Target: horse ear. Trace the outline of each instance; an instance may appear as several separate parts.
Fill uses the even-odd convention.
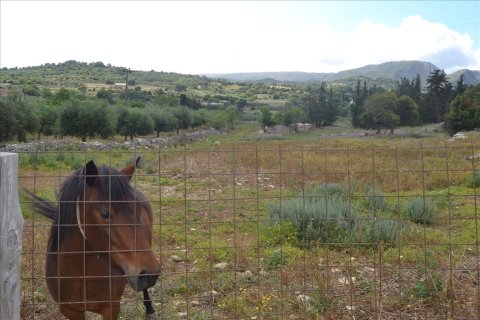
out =
[[[138,166],[141,159],[141,157],[137,157],[136,162],[132,164],[127,166],[120,171],[127,176],[130,180],[135,170]]]
[[[88,186],[92,187],[96,185],[98,181],[98,176],[99,174],[98,169],[92,159],[91,161],[90,161],[86,164],[84,168],[83,173],[85,177],[86,183]]]

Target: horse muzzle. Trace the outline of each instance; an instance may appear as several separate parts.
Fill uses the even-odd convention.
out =
[[[126,275],[129,285],[136,291],[141,291],[144,289],[150,288],[150,287],[154,286],[160,273],[160,268],[157,269],[159,270],[153,271],[147,270],[143,270],[136,276],[132,276]]]

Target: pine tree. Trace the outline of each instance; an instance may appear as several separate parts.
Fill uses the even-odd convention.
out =
[[[435,69],[427,79],[427,91],[425,99],[425,106],[423,116],[425,122],[430,122],[437,123],[443,120],[443,116],[448,112],[452,88],[451,84],[448,82],[446,73],[443,70]]]
[[[361,92],[361,83],[359,79],[356,86],[355,97],[354,102],[351,107],[352,123],[353,126],[357,128],[361,126],[360,117],[360,116],[363,111],[363,95]]]
[[[468,87],[468,86],[464,81],[464,76],[462,73],[459,78],[459,79],[456,84],[454,96],[453,98],[460,94],[463,94],[466,90]]]

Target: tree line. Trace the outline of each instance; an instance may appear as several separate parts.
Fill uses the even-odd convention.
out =
[[[472,126],[461,125],[468,119],[459,119],[458,107],[452,109],[452,106],[459,105],[462,95],[468,90],[462,75],[454,87],[448,80],[445,71],[436,69],[430,75],[426,80],[426,88],[422,92],[420,76],[412,79],[403,78],[397,82],[395,90],[387,92],[375,88],[367,89],[366,82],[362,87],[358,81],[354,102],[352,106],[352,123],[354,127],[373,129],[380,133],[382,129],[391,131],[398,126],[413,126],[428,123],[438,123],[443,122],[449,133],[454,133]],[[452,122],[455,117],[455,124]],[[474,91],[475,87],[470,88]],[[480,122],[475,125],[479,126]]]
[[[469,87],[464,81],[462,74],[454,87],[448,80],[446,73],[442,70],[434,70],[426,80],[426,87],[422,89],[422,83],[419,75],[412,79],[402,78],[395,83],[395,88],[390,90],[374,85],[369,87],[366,80],[358,80],[354,90],[349,93],[347,89],[334,91],[334,87],[323,82],[316,85],[305,86],[299,95],[294,93],[289,96],[290,103],[287,104],[285,109],[274,112],[269,108],[261,107],[261,122],[263,126],[272,126],[278,124],[290,126],[297,122],[309,122],[319,128],[333,124],[339,116],[350,116],[352,125],[357,128],[374,129],[377,133],[386,132],[391,132],[399,126],[415,126],[428,123],[443,123],[449,133],[453,134],[461,130],[469,130],[480,127],[479,96],[478,98],[479,85]]]
[[[123,92],[114,97],[114,93],[110,90],[100,89],[94,97],[88,96],[79,91],[62,88],[54,93],[47,89],[37,90],[26,85],[23,92],[12,92],[6,97],[0,98],[0,142],[16,139],[20,142],[27,141],[27,134],[36,134],[39,140],[42,135],[58,137],[70,136],[77,137],[84,141],[88,138],[108,138],[118,134],[132,140],[136,136],[148,135],[155,132],[158,138],[161,132],[166,132],[193,129],[206,125],[219,129],[224,128],[231,129],[238,120],[238,110],[234,107],[225,108],[218,110],[206,110],[195,102],[183,106],[182,102],[195,100],[188,98],[182,97],[183,101],[174,95],[160,91],[154,94],[142,90],[138,88],[128,91],[129,97],[128,106],[122,105],[121,101]]]
[[[367,88],[366,82],[362,84],[358,80],[354,100],[351,106],[352,123],[354,127],[374,129],[379,133],[383,130],[392,132],[397,126],[413,126],[428,123],[444,123],[445,127],[450,134],[463,130],[480,126],[480,118],[472,116],[478,112],[472,99],[465,99],[464,94],[471,97],[476,95],[472,93],[477,91],[479,86],[468,88],[461,75],[455,87],[448,81],[446,73],[442,70],[434,70],[426,80],[426,88],[422,92],[420,76],[412,79],[403,78],[397,82],[395,90],[389,91],[375,88]]]
[[[327,82],[322,82],[317,85],[309,85],[300,90],[299,94],[292,93],[289,97],[289,101],[284,109],[274,113],[270,109],[265,106],[261,108],[261,122],[263,126],[272,126],[278,124],[288,126],[294,126],[295,123],[306,122],[313,124],[317,127],[323,127],[333,124],[339,116],[348,116],[347,108],[348,102],[348,96],[343,92],[335,92],[333,86],[327,87]]]

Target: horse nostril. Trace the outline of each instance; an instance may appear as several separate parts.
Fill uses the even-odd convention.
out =
[[[157,279],[159,275],[156,273],[152,273],[146,270],[142,270],[139,275],[139,288],[137,289],[143,289],[151,287],[155,284]]]

